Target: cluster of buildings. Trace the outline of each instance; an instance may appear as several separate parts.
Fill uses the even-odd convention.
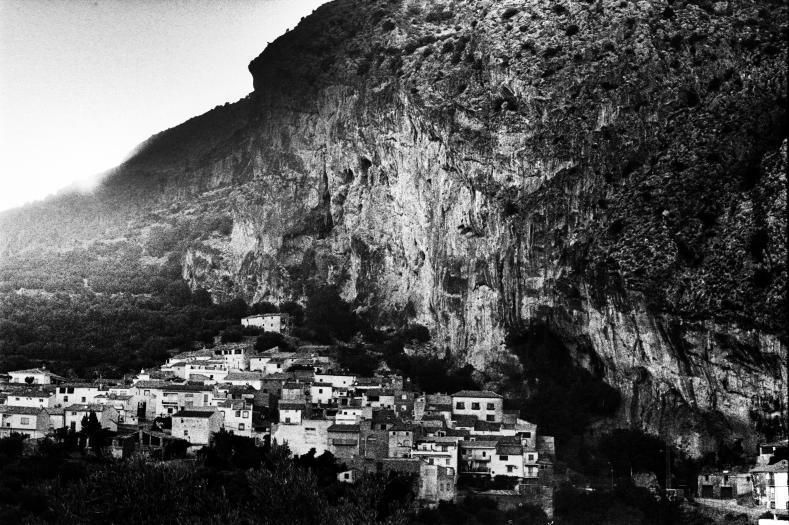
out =
[[[415,391],[402,377],[386,372],[365,378],[340,370],[328,347],[301,347],[293,353],[275,348],[256,353],[249,343],[230,343],[174,355],[157,369],[143,370],[129,382],[74,382],[42,368],[10,372],[0,379],[0,437],[16,433],[39,439],[63,428],[80,431],[84,418],[95,413],[102,427],[115,433],[111,452],[117,456],[151,453],[177,440],[193,450],[210,444],[214,435],[222,429],[237,435],[288,446],[294,455],[329,452],[349,468],[337,477],[342,482],[354,482],[362,472],[396,471],[414,474],[418,498],[424,505],[453,500],[460,477],[487,478],[506,476],[512,484],[511,497],[537,487],[551,487],[555,450],[553,437],[538,435],[537,426],[519,418],[517,412],[504,410],[503,397],[491,391],[462,391],[451,394],[424,394]],[[288,328],[285,316],[262,315],[244,319],[243,324],[277,332]]]
[[[698,497],[705,498],[746,500],[757,506],[773,512],[778,515],[789,516],[789,460],[785,459],[789,450],[789,440],[761,444],[755,464],[751,467],[740,467],[721,471],[709,470],[701,473],[698,478]]]

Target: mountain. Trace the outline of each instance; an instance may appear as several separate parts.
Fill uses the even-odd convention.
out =
[[[124,245],[146,267],[176,262],[189,286],[207,288],[215,297],[273,301],[300,300],[318,283],[338,284],[344,298],[381,328],[416,323],[429,327],[437,351],[474,366],[486,382],[529,373],[532,349],[545,344],[620,392],[617,411],[599,425],[630,425],[665,436],[690,453],[701,454],[736,436],[749,445],[785,424],[787,409],[786,259],[787,5],[779,1],[713,2],[709,0],[541,2],[336,0],[322,7],[268,47],[249,65],[255,92],[150,138],[92,194],[65,196],[1,215],[0,250],[7,290],[27,260],[46,261],[85,247]]]

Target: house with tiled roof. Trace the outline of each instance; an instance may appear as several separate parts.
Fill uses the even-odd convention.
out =
[[[475,415],[481,421],[501,423],[503,420],[503,397],[495,392],[487,391],[464,390],[452,394],[452,412],[453,416],[460,415]]]
[[[66,381],[66,378],[55,374],[43,367],[42,368],[24,369],[23,370],[9,371],[10,383],[45,385],[61,383]]]
[[[49,415],[46,409],[38,407],[14,406],[0,405],[0,437],[7,437],[14,433],[22,434],[31,438],[44,438],[49,430]]]
[[[39,408],[48,408],[57,406],[57,402],[54,390],[54,387],[47,385],[42,386],[35,386],[16,389],[7,393],[7,398],[5,404],[9,406],[21,406]]]
[[[114,407],[109,405],[93,404],[73,404],[63,408],[64,410],[64,426],[75,431],[82,430],[82,421],[84,417],[89,417],[91,413],[95,413],[101,427],[113,431],[117,431],[119,419],[118,411]]]
[[[360,425],[346,425],[334,424],[327,428],[328,438],[328,449],[333,455],[339,459],[351,459],[360,453]]]
[[[193,448],[209,445],[212,441],[215,434],[221,429],[223,422],[223,414],[220,410],[198,409],[182,409],[172,415],[172,427],[171,436],[179,438],[188,441]]]

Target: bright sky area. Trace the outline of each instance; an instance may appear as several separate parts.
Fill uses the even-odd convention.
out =
[[[236,101],[252,91],[252,79],[247,69],[248,63],[271,42],[327,0],[0,0],[0,211],[42,198],[76,182],[86,185],[100,173],[120,163],[136,145],[152,135],[227,102]]]

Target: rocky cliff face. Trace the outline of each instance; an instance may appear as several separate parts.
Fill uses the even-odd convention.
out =
[[[742,6],[735,3],[594,1],[590,2],[366,2],[346,0],[325,5],[250,64],[256,90],[249,98],[156,136],[106,183],[101,198],[131,198],[169,217],[221,211],[232,215],[232,232],[193,242],[182,256],[184,279],[219,296],[244,295],[248,300],[299,300],[314,283],[338,283],[346,299],[383,327],[415,322],[429,326],[437,349],[475,366],[483,379],[494,383],[513,358],[504,344],[507,336],[540,321],[560,337],[576,360],[623,393],[617,421],[661,433],[694,454],[710,449],[718,438],[736,435],[756,440],[756,427],[787,408],[786,285],[786,5],[764,1]]]

